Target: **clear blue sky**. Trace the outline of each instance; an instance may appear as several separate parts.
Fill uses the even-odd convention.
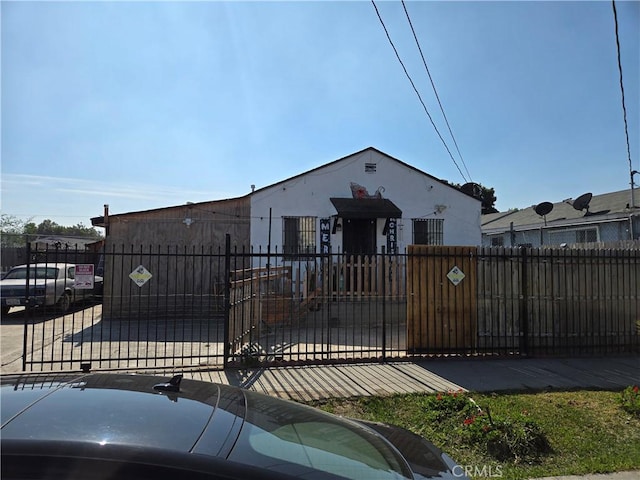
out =
[[[2,213],[39,222],[47,218],[64,225],[89,222],[107,203],[114,214],[245,195],[253,184],[263,187],[371,146],[442,179],[463,184],[464,180],[441,142],[395,56],[371,2],[2,2]],[[407,2],[406,6],[471,180],[496,189],[499,210],[574,197],[588,191],[597,194],[629,188],[629,166],[624,129],[612,7],[611,1],[565,2]],[[640,171],[640,1],[617,1],[617,5],[632,165]],[[466,173],[441,114],[400,1],[375,2],[394,42],[427,107],[461,169]]]

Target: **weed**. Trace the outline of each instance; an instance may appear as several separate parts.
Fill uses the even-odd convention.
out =
[[[427,415],[430,419],[440,421],[453,420],[454,435],[461,441],[486,453],[499,461],[510,461],[517,463],[524,461],[535,462],[540,456],[551,452],[551,447],[541,428],[529,415],[526,411],[509,417],[493,416],[488,407],[482,408],[470,397],[464,391],[450,392],[444,394],[430,395],[426,400]]]
[[[465,392],[461,390],[456,391],[449,391],[446,393],[439,393],[435,395],[430,395],[426,397],[425,406],[426,411],[430,418],[430,419],[438,421],[455,415],[469,407],[469,400]]]
[[[639,417],[640,417],[640,388],[636,385],[630,386],[621,392],[619,400],[621,405],[624,410]]]

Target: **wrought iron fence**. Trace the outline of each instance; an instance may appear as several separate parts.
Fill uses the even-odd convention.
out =
[[[404,254],[359,256],[339,254],[307,254],[298,260],[278,252],[232,251],[229,240],[224,247],[139,247],[110,246],[93,264],[104,269],[102,294],[89,301],[74,303],[66,313],[52,307],[22,310],[13,307],[8,317],[24,321],[23,370],[215,368],[278,363],[316,363],[398,359],[424,355],[579,355],[638,352],[640,348],[640,250],[517,249],[462,247],[412,247]],[[29,257],[45,263],[83,263],[88,257],[67,249],[31,252]]]

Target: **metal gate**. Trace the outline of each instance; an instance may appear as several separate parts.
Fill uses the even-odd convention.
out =
[[[35,371],[117,369],[131,370],[206,367],[215,367],[223,364],[225,355],[224,274],[225,251],[211,248],[113,248],[91,255],[83,251],[55,249],[29,252],[30,265],[38,263],[53,267],[65,264],[90,264],[104,272],[101,283],[97,275],[95,297],[81,299],[71,280],[66,287],[72,301],[69,310],[61,311],[60,303],[15,312],[9,315],[24,317],[23,371]],[[27,301],[32,303],[33,288],[23,291]]]
[[[306,363],[339,362],[406,357],[406,328],[405,257],[396,255],[355,256],[339,254],[307,255],[303,258],[247,253],[231,255],[236,263],[231,268],[229,315],[231,353],[230,361],[245,365],[285,362]]]
[[[224,248],[200,247],[112,247],[89,258],[85,252],[55,249],[29,252],[30,260],[53,266],[60,263],[79,264],[90,263],[104,272],[100,295],[81,302],[71,287],[72,306],[64,313],[56,305],[24,310],[13,309],[10,316],[24,319],[23,371],[96,370],[105,369],[148,370],[215,368],[284,362],[309,363],[382,359],[406,355],[406,300],[404,288],[404,257],[384,255],[365,256],[327,255],[309,255],[302,258],[290,258],[281,254],[232,251],[228,240]],[[30,292],[25,289],[24,296],[29,300]]]

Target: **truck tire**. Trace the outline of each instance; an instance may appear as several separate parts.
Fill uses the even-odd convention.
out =
[[[69,311],[71,307],[71,296],[69,292],[64,292],[57,304],[58,308],[58,309],[61,313],[65,313]]]

